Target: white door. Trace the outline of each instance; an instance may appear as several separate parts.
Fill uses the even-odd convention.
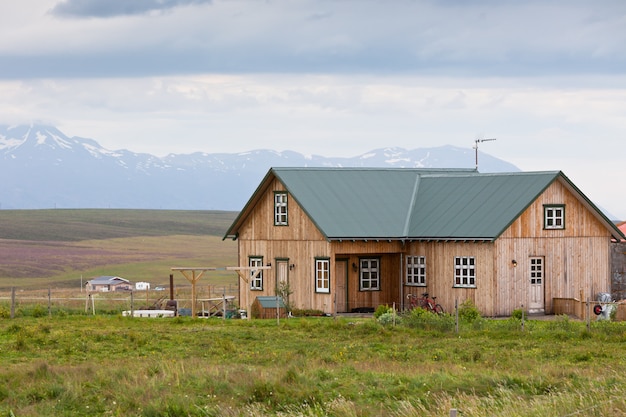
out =
[[[288,260],[277,260],[276,263],[277,266],[276,271],[277,277],[276,281],[277,285],[276,290],[277,295],[282,289],[284,293],[284,297],[283,302],[287,305],[289,305],[289,297],[291,290],[289,286],[289,271]]]
[[[529,279],[530,287],[529,313],[536,313],[544,311],[544,261],[543,257],[532,257],[530,260],[530,275]]]

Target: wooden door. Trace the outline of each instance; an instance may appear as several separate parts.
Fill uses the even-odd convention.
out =
[[[337,260],[335,263],[335,274],[336,283],[335,292],[336,312],[339,313],[348,312],[347,291],[347,260]]]
[[[544,261],[543,257],[532,257],[530,260],[529,270],[530,274],[529,279],[530,289],[529,312],[530,313],[544,312]]]

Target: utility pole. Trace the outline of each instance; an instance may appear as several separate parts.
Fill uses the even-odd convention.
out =
[[[482,142],[490,141],[494,141],[497,139],[495,138],[489,138],[485,139],[477,139],[476,138],[474,147],[475,151],[475,168],[477,172],[478,170],[478,144]]]

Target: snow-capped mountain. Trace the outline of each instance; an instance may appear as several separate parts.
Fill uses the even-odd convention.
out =
[[[0,125],[0,209],[73,208],[104,208],[197,209],[240,210],[271,166],[381,167],[470,168],[474,167],[474,150],[449,146],[408,150],[400,148],[383,148],[350,158],[337,158],[318,156],[306,156],[292,151],[254,150],[242,153],[209,153],[173,154],[163,157],[123,150],[108,151],[92,139],[76,137],[69,138],[53,126],[32,124],[16,126]],[[480,172],[505,172],[520,171],[516,166],[480,152]]]

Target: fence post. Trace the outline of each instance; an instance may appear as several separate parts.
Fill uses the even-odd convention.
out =
[[[450,417],[457,417],[457,409],[451,409],[450,412]]]
[[[12,287],[11,290],[11,309],[10,316],[12,320],[15,316],[15,287]]]
[[[459,316],[458,303],[458,299],[459,298],[455,299],[455,331],[458,335],[459,331]]]
[[[48,312],[50,318],[52,314],[51,311],[51,287],[49,287],[48,290]]]
[[[585,313],[586,315],[587,313],[587,331],[590,332],[591,330],[591,312],[589,311],[589,307],[591,307],[591,302],[589,299],[589,297],[587,297],[587,307]]]

